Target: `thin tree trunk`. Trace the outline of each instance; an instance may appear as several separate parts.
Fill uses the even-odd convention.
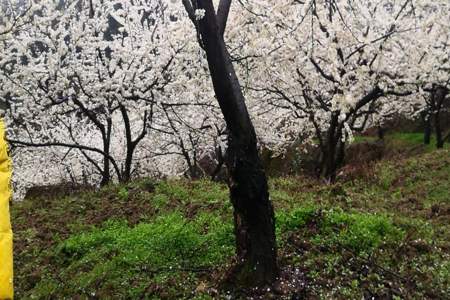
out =
[[[439,149],[443,148],[444,144],[444,141],[442,133],[440,117],[440,111],[436,112],[434,119],[435,124],[436,142],[436,147]]]
[[[385,132],[385,128],[382,128],[384,127],[380,125],[380,126],[377,127],[377,131],[378,139],[380,140],[384,140]]]
[[[100,186],[105,186],[109,184],[111,179],[110,161],[108,157],[110,153],[111,132],[112,130],[112,122],[108,119],[107,126],[107,127],[103,136],[103,151],[105,154],[103,158],[103,170],[102,179],[100,183]]]
[[[435,108],[434,119],[434,123],[436,138],[436,147],[439,149],[443,148],[445,142],[441,126],[441,118],[440,120],[441,111],[445,96],[446,96],[446,90],[439,86],[435,92]]]
[[[140,141],[146,136],[147,132],[146,128],[147,116],[147,112],[144,113],[143,123],[143,127],[141,132],[139,136],[134,140],[133,140],[131,128],[131,124],[126,107],[119,103],[119,108],[121,112],[124,123],[125,131],[126,147],[126,151],[125,164],[120,177],[119,175],[119,181],[125,183],[131,181],[131,176],[133,164],[133,160],[134,152]]]
[[[321,172],[321,176],[331,183],[335,181],[336,177],[337,167],[337,160],[339,155],[339,151],[338,146],[340,135],[337,131],[339,131],[339,126],[338,122],[339,114],[338,112],[334,112],[331,118],[330,126],[328,130],[326,139],[325,151],[322,155]]]
[[[211,175],[211,180],[213,181],[217,181],[218,179],[219,173],[221,172],[222,168],[225,163],[225,160],[227,155],[226,152],[224,156],[222,153],[222,150],[220,146],[219,147],[216,151],[217,158],[218,162],[217,166],[216,166]]]
[[[121,182],[125,182],[124,183],[128,182],[131,178],[131,174],[132,162],[135,146],[135,144],[132,139],[131,126],[131,124],[125,107],[121,104],[120,103],[119,108],[121,112],[123,121],[124,121],[125,132],[126,144],[126,152],[125,163],[124,167],[122,171]]]
[[[429,145],[431,142],[432,127],[431,116],[429,112],[428,111],[424,113],[423,112],[422,116],[424,127],[424,143],[425,145]]]

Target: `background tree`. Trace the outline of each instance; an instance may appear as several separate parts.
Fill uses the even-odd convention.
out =
[[[410,82],[416,82],[421,91],[418,97],[422,102],[422,115],[425,122],[425,130],[424,139],[425,143],[429,143],[432,128],[436,137],[436,144],[437,148],[442,148],[445,142],[449,137],[449,133],[443,132],[442,123],[442,116],[450,107],[449,99],[450,89],[450,50],[449,46],[450,36],[450,6],[448,2],[437,1],[423,6],[421,10],[417,11],[417,17],[424,21],[416,32],[414,36],[407,36],[405,42],[409,46],[409,50],[404,58],[404,63],[407,67],[406,71],[410,74]]]
[[[16,146],[59,147],[75,150],[90,163],[101,177],[100,183],[104,185],[110,182],[114,173],[121,182],[129,181],[134,171],[134,156],[138,146],[157,124],[153,121],[164,119],[161,105],[168,106],[172,104],[164,102],[162,94],[173,92],[171,85],[176,78],[171,72],[177,68],[175,57],[184,45],[182,41],[169,43],[168,28],[169,16],[164,17],[165,7],[154,1],[147,1],[146,6],[136,6],[126,1],[68,3],[62,8],[50,2],[40,7],[40,15],[36,15],[34,24],[8,44],[10,56],[3,58],[3,63],[5,83],[2,88],[5,99],[10,98],[9,120],[15,123],[9,139]],[[90,143],[81,143],[84,135],[91,135]]]
[[[402,38],[416,29],[413,23],[415,6],[409,1],[394,4],[389,1],[374,3],[339,1],[323,2],[307,1],[303,3],[295,3],[283,2],[284,10],[271,16],[274,20],[268,21],[278,26],[263,28],[269,31],[262,39],[268,36],[272,39],[271,47],[267,47],[258,72],[254,72],[254,78],[265,78],[261,80],[256,80],[252,90],[265,99],[265,103],[255,104],[261,108],[271,109],[285,120],[278,128],[290,134],[284,135],[294,141],[300,137],[317,145],[320,153],[317,168],[318,174],[329,181],[335,181],[337,171],[344,161],[346,145],[351,142],[354,131],[361,131],[367,128],[371,115],[381,111],[383,98],[390,95],[389,101],[399,100],[399,96],[407,96],[417,90],[401,68],[393,67],[402,62],[402,56],[405,50],[402,46]],[[299,119],[296,123],[287,119]],[[295,134],[295,129],[291,126],[298,126]]]

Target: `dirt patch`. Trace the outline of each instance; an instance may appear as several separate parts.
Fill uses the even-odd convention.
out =
[[[25,195],[24,200],[45,198],[50,199],[65,197],[71,195],[78,194],[82,192],[93,191],[96,189],[94,186],[86,185],[76,185],[69,183],[62,183],[64,184],[38,186],[32,187],[28,189]]]
[[[424,209],[424,207],[423,202],[413,197],[409,197],[411,198],[404,199],[398,202],[396,206],[399,209],[403,211],[420,211]]]
[[[430,218],[448,217],[450,221],[450,204],[435,204],[430,208],[430,212],[429,214]]]

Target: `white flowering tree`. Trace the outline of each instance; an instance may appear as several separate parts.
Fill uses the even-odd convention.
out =
[[[424,139],[425,143],[430,143],[430,137],[433,126],[436,137],[436,144],[437,148],[442,148],[445,141],[449,139],[450,133],[444,133],[441,124],[441,116],[450,106],[449,100],[450,92],[450,5],[447,1],[435,1],[427,3],[420,10],[416,12],[424,22],[417,31],[414,36],[407,36],[406,42],[410,49],[404,59],[407,70],[411,77],[410,81],[416,81],[421,93],[417,96],[422,102],[422,108],[421,113],[424,120],[425,128],[425,134]]]
[[[172,25],[169,14],[165,14],[167,6],[156,1],[141,1],[140,5],[126,1],[88,1],[68,3],[58,7],[51,1],[44,1],[39,8],[39,13],[34,16],[34,22],[7,44],[8,55],[2,58],[3,73],[1,90],[4,98],[9,100],[8,120],[12,123],[9,140],[14,146],[63,148],[64,153],[77,153],[77,158],[85,161],[79,165],[76,173],[81,174],[87,161],[91,168],[91,173],[99,174],[101,184],[107,184],[115,173],[119,181],[129,181],[134,171],[135,151],[144,140],[152,138],[151,133],[156,130],[164,118],[162,106],[169,107],[177,92],[176,81],[185,78],[175,57],[185,45],[182,40],[172,41],[169,32]],[[177,101],[176,106],[183,105]]]
[[[32,1],[2,1],[0,4],[0,41],[5,40],[12,37],[14,33],[15,33],[28,24],[30,20],[29,16],[33,14],[34,7]]]
[[[272,15],[261,8],[254,13],[261,16],[261,40],[253,42],[261,46],[263,58],[258,67],[259,71],[253,72],[253,83],[254,99],[265,99],[264,103],[260,101],[253,106],[260,111],[266,110],[276,120],[281,120],[276,127],[283,133],[276,136],[280,141],[302,139],[311,141],[319,146],[318,173],[330,181],[335,180],[337,168],[343,163],[346,144],[352,140],[352,132],[366,129],[373,114],[389,111],[388,106],[394,109],[395,105],[388,105],[391,100],[401,101],[401,97],[410,95],[418,89],[406,70],[405,52],[411,50],[403,44],[406,36],[410,36],[417,31],[419,19],[415,14],[416,7],[413,1],[396,2],[390,1],[364,1],[360,2],[346,1],[313,1],[299,2],[281,1]]]

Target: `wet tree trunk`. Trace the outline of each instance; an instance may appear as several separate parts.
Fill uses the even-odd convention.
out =
[[[344,159],[345,151],[345,143],[341,141],[342,133],[342,127],[339,123],[339,112],[334,112],[331,118],[330,126],[327,132],[325,144],[323,145],[322,150],[320,168],[320,176],[326,180],[331,183],[336,180],[337,172],[338,168],[341,167]]]
[[[227,154],[222,154],[222,150],[220,146],[218,147],[220,148],[216,149],[216,154],[218,162],[217,165],[213,171],[211,175],[211,180],[214,181],[218,181],[220,173],[225,163],[226,158]]]
[[[423,113],[422,114],[422,118],[424,126],[424,143],[425,145],[429,145],[431,143],[432,125],[431,115],[429,111],[428,110]]]
[[[338,169],[344,164],[346,140],[342,140],[345,126],[345,122],[350,122],[352,127],[356,119],[356,115],[361,108],[370,103],[372,103],[384,95],[384,92],[377,86],[357,102],[357,103],[346,115],[346,120],[339,120],[339,117],[342,111],[336,111],[332,112],[330,126],[325,137],[325,141],[320,143],[321,149],[320,175],[332,184],[336,179]]]
[[[443,148],[445,142],[441,126],[441,111],[445,97],[446,97],[446,89],[442,88],[443,87],[438,87],[435,91],[433,97],[435,107],[434,108],[434,126],[436,137],[436,147],[439,149]]]
[[[444,141],[441,126],[440,115],[440,111],[436,112],[434,119],[435,124],[436,140],[436,147],[439,149],[443,148],[444,144]]]
[[[234,208],[234,219],[236,242],[236,251],[238,258],[238,263],[233,273],[238,284],[259,286],[272,283],[278,274],[276,241],[275,236],[274,211],[269,198],[267,179],[262,164],[257,147],[257,140],[254,128],[249,116],[242,91],[223,37],[223,33],[231,1],[220,1],[217,16],[211,0],[197,0],[198,9],[204,9],[206,13],[204,18],[198,21],[193,17],[192,12],[184,1],[191,18],[196,26],[201,37],[201,44],[206,53],[211,77],[215,92],[218,101],[229,131],[228,140],[228,151],[226,161],[229,177],[230,198]]]
[[[142,130],[138,137],[133,140],[131,127],[131,123],[128,114],[128,112],[124,105],[119,104],[119,108],[121,113],[124,124],[125,130],[126,147],[127,151],[126,152],[125,163],[122,169],[122,174],[119,175],[119,181],[125,183],[130,181],[132,172],[133,164],[133,158],[135,150],[140,141],[146,136],[147,132],[146,128],[147,122],[147,112],[144,113]]]
[[[111,120],[108,120],[107,123],[106,128],[103,133],[103,150],[104,154],[103,159],[103,166],[102,179],[100,183],[100,186],[105,186],[109,184],[111,179],[110,160],[108,157],[110,153],[111,134],[112,128],[112,124]]]
[[[380,125],[380,126],[377,127],[377,131],[378,139],[380,140],[384,140],[385,135],[385,131],[386,131],[384,127]]]

